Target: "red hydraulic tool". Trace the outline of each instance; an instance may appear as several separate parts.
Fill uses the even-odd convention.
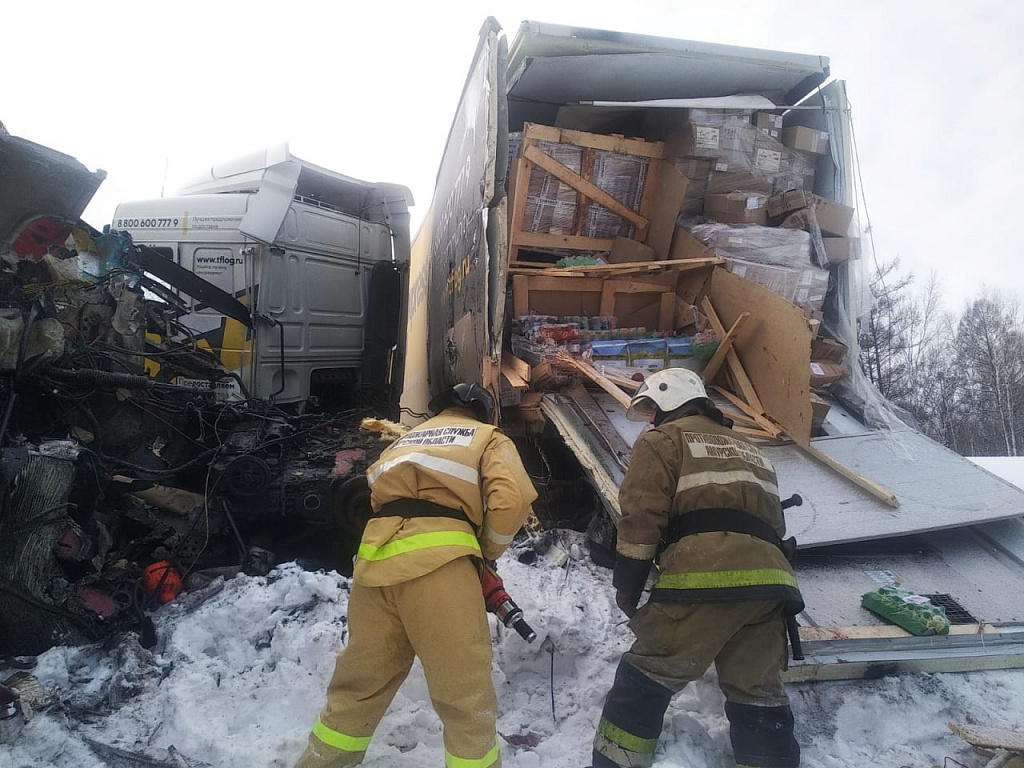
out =
[[[491,563],[485,561],[481,571],[481,576],[483,595],[488,612],[494,613],[505,626],[516,630],[519,635],[528,642],[535,640],[536,634],[525,621],[523,612],[511,598],[505,589],[503,581]]]

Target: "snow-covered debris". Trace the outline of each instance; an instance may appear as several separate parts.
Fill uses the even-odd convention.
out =
[[[349,580],[335,573],[311,572],[287,563],[264,577],[239,576],[164,606],[154,616],[158,642],[150,652],[131,634],[111,646],[58,647],[40,656],[33,674],[59,694],[62,704],[32,718],[12,744],[0,745],[0,765],[16,768],[98,768],[128,764],[117,755],[136,755],[135,765],[176,765],[174,751],[195,768],[285,768],[294,764],[321,705],[336,655],[346,642]],[[589,764],[591,740],[620,655],[633,639],[614,601],[609,572],[583,559],[574,533],[561,532],[558,543],[529,566],[507,555],[498,565],[505,584],[539,636],[531,645],[493,619],[494,675],[501,711],[498,723],[505,765],[514,768],[576,768]],[[932,766],[950,756],[972,767],[985,762],[947,728],[948,720],[1024,729],[1024,671],[966,674],[917,675],[871,681],[789,686],[805,765],[814,768],[861,768],[865,765]],[[733,765],[722,698],[713,670],[671,701],[654,768],[725,768]],[[418,662],[375,734],[364,765],[370,768],[436,768],[443,753],[440,723],[432,708]]]

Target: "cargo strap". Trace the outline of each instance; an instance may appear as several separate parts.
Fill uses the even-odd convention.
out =
[[[693,510],[671,520],[662,534],[663,547],[667,548],[684,537],[707,532],[729,532],[746,534],[775,545],[782,551],[789,561],[793,560],[796,550],[796,540],[792,537],[782,540],[772,526],[747,513],[736,510],[723,508],[708,508]]]

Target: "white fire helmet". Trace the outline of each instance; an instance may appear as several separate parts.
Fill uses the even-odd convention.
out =
[[[646,421],[658,410],[667,413],[674,411],[690,401],[708,398],[704,385],[699,375],[691,370],[680,368],[668,368],[651,375],[642,383],[633,396],[626,414],[631,421]]]

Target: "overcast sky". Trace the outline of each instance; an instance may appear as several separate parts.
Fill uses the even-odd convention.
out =
[[[833,75],[847,81],[875,247],[882,258],[897,256],[922,284],[934,268],[944,285],[947,308],[958,310],[986,286],[1024,298],[1019,171],[1024,165],[1024,107],[1017,89],[1024,80],[1024,2],[979,0],[823,0],[802,4],[762,0],[751,2],[559,1],[312,2],[268,3],[179,0],[172,4],[127,2],[19,2],[4,10],[3,74],[0,78],[0,117],[10,132],[74,156],[109,175],[84,217],[97,228],[109,222],[118,201],[158,196],[219,161],[286,140],[297,156],[360,179],[404,183],[415,193],[414,225],[424,217],[450,124],[484,17],[494,15],[511,38],[523,19],[829,56]]]

